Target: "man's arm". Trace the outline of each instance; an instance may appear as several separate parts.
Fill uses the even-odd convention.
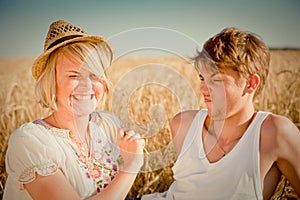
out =
[[[276,163],[281,173],[288,179],[298,196],[300,196],[300,132],[296,126],[288,119],[284,117],[277,115],[270,115],[267,121],[266,126],[264,129],[268,131],[274,131],[275,138],[275,148],[274,150],[276,154]]]

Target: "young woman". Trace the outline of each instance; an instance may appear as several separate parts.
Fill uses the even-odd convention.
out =
[[[48,117],[24,124],[12,133],[9,141],[6,159],[6,168],[8,175],[4,193],[4,199],[124,199],[131,187],[139,170],[143,163],[143,154],[144,140],[139,138],[133,131],[124,131],[119,128],[119,122],[116,116],[111,113],[104,111],[95,112],[96,105],[102,98],[107,89],[107,83],[104,71],[112,62],[112,50],[108,43],[101,36],[90,36],[83,30],[64,21],[58,21],[51,24],[45,43],[44,53],[35,60],[32,69],[33,76],[36,80],[36,93],[42,106],[53,109],[53,113]]]

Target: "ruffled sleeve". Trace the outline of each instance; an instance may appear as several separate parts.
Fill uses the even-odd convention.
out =
[[[58,171],[60,160],[59,162],[57,151],[54,146],[55,140],[52,139],[50,134],[49,134],[38,125],[31,123],[27,123],[22,126],[13,132],[10,137],[8,144],[8,147],[6,155],[6,169],[10,177],[20,182],[20,190],[24,189],[23,185],[32,181],[36,178],[36,174],[43,176],[47,176],[53,174]]]

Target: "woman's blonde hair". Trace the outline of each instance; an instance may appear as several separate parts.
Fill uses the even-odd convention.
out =
[[[56,99],[56,70],[55,70],[58,58],[61,56],[67,57],[71,60],[80,63],[82,63],[82,67],[88,70],[93,74],[101,79],[105,82],[106,91],[108,92],[109,85],[110,85],[106,75],[106,69],[112,64],[113,53],[111,49],[108,44],[104,42],[100,44],[101,45],[91,42],[78,42],[76,43],[72,43],[62,47],[52,52],[48,59],[47,66],[41,74],[37,80],[35,90],[37,98],[39,102],[43,107],[52,109],[53,110],[57,110]]]

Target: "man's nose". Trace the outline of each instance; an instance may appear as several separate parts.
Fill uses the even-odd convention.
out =
[[[209,92],[208,86],[207,85],[205,81],[201,81],[200,86],[200,91],[201,93],[205,93]]]

